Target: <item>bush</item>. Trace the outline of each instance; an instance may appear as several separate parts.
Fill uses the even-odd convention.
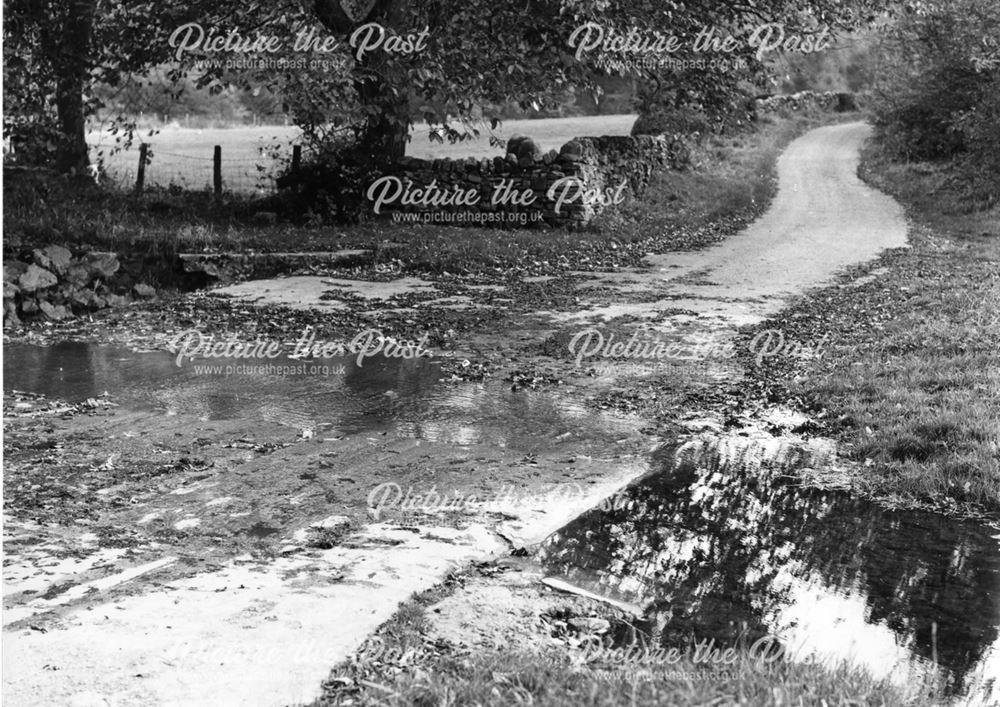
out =
[[[968,146],[972,164],[977,167],[985,178],[993,177],[995,190],[1000,191],[995,181],[1000,172],[1000,76],[995,76],[992,82],[984,88],[981,101],[956,117],[955,123],[957,130],[963,135]]]
[[[275,180],[280,192],[260,203],[261,208],[298,220],[315,216],[326,222],[357,223],[365,219],[366,205],[363,188],[371,174],[371,164],[365,160],[354,142],[345,133],[329,138],[321,145],[313,143],[306,160],[298,172],[287,172]]]
[[[52,163],[63,138],[51,117],[46,115],[5,115],[3,129],[5,143],[4,164],[31,165],[43,165]]]
[[[1000,59],[1000,47],[995,46],[1000,32],[1000,6],[993,0],[956,0],[947,4],[923,5],[903,16],[888,33],[889,52],[882,77],[876,88],[874,106],[875,121],[884,145],[897,155],[909,159],[943,159],[968,155],[979,167],[997,171],[1000,151],[1000,84],[995,67],[989,69],[989,58]]]

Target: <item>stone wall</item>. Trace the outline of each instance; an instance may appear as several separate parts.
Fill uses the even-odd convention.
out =
[[[680,157],[684,152],[665,136],[613,136],[577,138],[544,155],[531,138],[516,136],[509,140],[506,156],[486,159],[435,159],[403,158],[387,174],[373,175],[366,192],[369,205],[381,215],[394,211],[415,214],[420,222],[459,225],[508,226],[581,226],[605,209],[641,195],[656,170],[682,166]],[[400,197],[390,201],[384,198],[394,194]],[[405,204],[407,191],[412,197]]]
[[[774,112],[782,109],[791,110],[799,110],[813,108],[824,110],[834,110],[840,112],[857,110],[857,103],[855,94],[842,92],[830,92],[803,91],[796,93],[770,96],[755,99],[755,108],[757,112]]]

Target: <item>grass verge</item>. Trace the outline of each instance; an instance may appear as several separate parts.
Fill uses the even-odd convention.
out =
[[[1000,211],[968,211],[949,164],[895,164],[874,145],[864,151],[861,172],[864,179],[903,202],[911,221],[910,248],[887,252],[876,262],[850,273],[837,285],[808,294],[783,313],[747,334],[773,327],[800,341],[818,341],[828,335],[830,343],[822,357],[805,360],[789,355],[776,355],[761,362],[747,361],[759,392],[773,402],[797,402],[819,417],[864,471],[856,480],[862,490],[894,505],[920,506],[962,515],[1000,515]]]
[[[616,658],[581,661],[581,636],[547,635],[544,609],[533,626],[513,620],[503,645],[460,647],[435,635],[435,603],[462,587],[466,578],[460,574],[409,601],[371,637],[354,658],[334,668],[319,698],[311,707],[362,705],[437,707],[456,705],[505,706],[515,704],[560,707],[633,705],[637,707],[731,705],[895,706],[928,704],[927,698],[937,694],[934,687],[914,687],[906,693],[861,671],[844,667],[828,668],[815,664],[762,659],[744,649],[714,664],[681,649],[676,660],[661,661],[639,658],[634,665]],[[617,628],[635,629],[620,617],[607,614],[612,633]],[[557,613],[564,618],[577,612],[562,607]],[[584,613],[592,615],[596,606],[585,601]]]
[[[862,706],[915,705],[921,702],[901,696],[888,685],[846,668],[826,670],[819,666],[783,663],[761,667],[758,662],[743,655],[724,670],[708,670],[686,661],[665,668],[631,672],[626,670],[592,671],[573,669],[568,658],[551,651],[545,655],[493,651],[482,654],[441,658],[406,675],[391,686],[372,690],[373,701],[366,699],[361,703],[397,706],[489,705],[498,707],[516,704],[558,707],[608,707],[624,705],[639,707],[726,705],[787,705]]]

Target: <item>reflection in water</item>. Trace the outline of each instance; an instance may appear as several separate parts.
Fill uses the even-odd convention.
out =
[[[289,359],[202,359],[176,366],[174,356],[166,352],[136,353],[123,349],[80,343],[62,343],[47,347],[16,345],[4,349],[5,390],[18,389],[76,402],[110,392],[118,404],[200,419],[254,419],[300,428],[322,429],[324,433],[351,434],[381,432],[459,445],[490,443],[500,447],[538,448],[555,439],[585,439],[598,442],[618,440],[622,433],[607,417],[565,400],[533,391],[510,392],[504,383],[453,386],[440,383],[441,373],[438,363],[431,359],[367,358],[360,367],[351,356],[306,361]],[[280,371],[246,374],[226,368],[262,364],[280,367]],[[309,365],[326,366],[310,372]]]
[[[971,522],[956,522],[934,514],[885,510],[845,493],[797,487],[791,474],[814,460],[805,450],[773,440],[763,444],[742,437],[736,447],[701,440],[664,452],[664,471],[641,481],[604,506],[575,520],[549,539],[540,553],[548,571],[591,591],[644,606],[652,626],[670,646],[713,637],[719,644],[766,635],[781,636],[792,655],[861,664],[880,677],[938,676],[947,681],[951,693],[963,693],[975,682],[975,693],[991,702],[1000,696],[996,683],[1000,678],[996,657],[1000,622],[1000,544],[996,530]]]
[[[5,348],[4,365],[5,388],[41,393],[73,402],[111,392],[120,403],[160,410],[169,415],[183,415],[209,419],[257,419],[302,428],[330,422],[343,431],[377,428],[393,415],[399,404],[418,404],[437,383],[441,371],[432,361],[377,358],[366,360],[361,368],[349,357],[338,357],[307,361],[281,357],[273,359],[185,359],[180,368],[168,352],[135,353],[122,349],[79,343],[61,343],[49,347],[15,346]],[[249,372],[242,366],[269,366],[266,370],[255,369]]]

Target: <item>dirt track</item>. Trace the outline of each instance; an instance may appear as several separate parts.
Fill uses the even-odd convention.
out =
[[[667,309],[680,308],[719,317],[723,323],[739,325],[756,322],[782,308],[788,297],[825,282],[849,266],[870,261],[883,250],[907,245],[907,228],[902,207],[891,198],[864,184],[857,175],[860,149],[872,130],[866,123],[849,123],[814,129],[793,142],[778,160],[779,190],[767,213],[741,233],[705,251],[651,255],[646,260],[653,270],[601,276],[598,283],[614,286],[629,281],[623,292],[654,291],[662,296],[654,303],[636,303],[626,296],[622,302],[575,315],[576,320],[614,317],[628,314],[651,317]]]
[[[296,431],[252,421],[211,422],[185,417],[157,418],[124,409],[100,414],[102,418],[25,420],[14,432],[41,436],[55,444],[57,458],[90,468],[98,485],[108,483],[99,461],[122,467],[157,456],[165,462],[185,459],[199,464],[149,484],[116,477],[111,493],[132,503],[99,507],[99,526],[125,526],[136,543],[123,551],[103,546],[87,524],[59,528],[15,518],[5,579],[14,573],[21,589],[4,588],[10,633],[4,642],[8,704],[280,704],[311,698],[329,668],[355,648],[411,592],[433,584],[452,563],[507,551],[506,538],[548,531],[648,467],[644,455],[656,440],[637,433],[643,421],[610,414],[605,421],[581,413],[573,395],[620,383],[615,378],[584,379],[568,374],[569,391],[549,397],[511,392],[507,383],[455,393],[453,407],[413,436],[356,434],[337,441],[296,437]],[[708,333],[731,337],[734,326],[761,319],[779,309],[786,298],[888,248],[906,245],[906,228],[899,205],[860,183],[855,172],[867,126],[854,124],[818,129],[793,142],[779,162],[780,191],[770,211],[746,231],[705,252],[649,256],[651,268],[597,276],[591,284],[612,288],[584,296],[584,311],[538,313],[509,320],[507,329],[478,336],[477,349],[509,353],[528,344],[522,340],[630,314],[661,332],[667,325],[681,338]],[[500,514],[471,513],[449,528],[431,516],[357,528],[365,519],[365,497],[372,484],[394,478],[489,496],[511,479],[532,499],[553,483],[574,479],[587,491],[571,501],[523,503]],[[309,545],[310,529],[334,512],[356,523],[334,548]],[[515,420],[521,409],[536,409],[533,430],[512,435],[498,408]],[[251,300],[282,287],[279,280],[239,287]],[[235,443],[248,433],[267,450],[251,453]],[[102,494],[78,481],[73,492]]]

